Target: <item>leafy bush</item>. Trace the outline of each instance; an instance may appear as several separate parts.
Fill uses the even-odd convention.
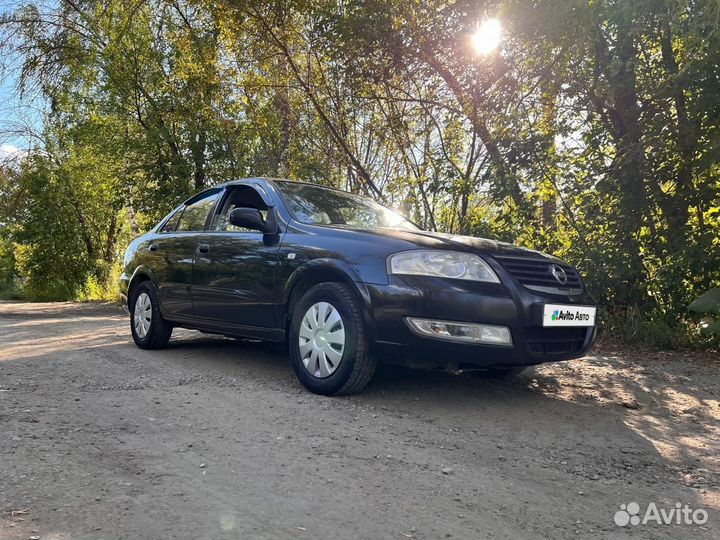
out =
[[[655,349],[673,349],[689,347],[693,346],[697,341],[692,334],[693,328],[684,321],[672,319],[665,314],[654,311],[647,311],[634,307],[624,308],[613,307],[609,309],[601,309],[599,316],[602,335],[628,345],[645,347]]]
[[[102,280],[93,275],[88,278],[86,284],[78,295],[76,300],[83,301],[109,301],[111,302],[118,301],[120,296],[119,285],[119,279],[121,271],[120,263],[114,265],[108,270],[106,279]]]
[[[720,337],[720,309],[720,288],[713,288],[702,295],[692,302],[688,307],[689,311],[706,316],[700,320],[700,329],[701,333],[707,336],[711,336]]]
[[[0,300],[7,300],[20,299],[21,293],[19,279],[16,269],[16,263],[12,244],[7,238],[0,238]]]

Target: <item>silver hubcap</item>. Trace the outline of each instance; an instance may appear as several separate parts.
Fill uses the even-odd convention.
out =
[[[336,371],[341,361],[345,344],[345,333],[342,319],[338,311],[330,304],[326,302],[319,302],[310,307],[302,319],[299,335],[299,349],[301,358],[306,369],[314,376],[320,378],[326,378]]]
[[[150,298],[147,293],[143,292],[139,296],[136,301],[133,318],[135,331],[140,338],[145,338],[150,328],[152,319],[152,306]]]

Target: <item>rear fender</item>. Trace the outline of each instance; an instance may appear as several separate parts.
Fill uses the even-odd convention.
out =
[[[159,291],[159,285],[156,277],[153,271],[148,267],[144,265],[140,265],[135,270],[127,282],[127,288],[124,295],[124,303],[129,309],[129,300],[130,294],[134,286],[135,286],[142,281],[149,280],[152,284],[156,291]],[[158,301],[161,313],[162,313],[162,305],[158,296]]]

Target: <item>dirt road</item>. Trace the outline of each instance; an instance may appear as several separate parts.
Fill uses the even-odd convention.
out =
[[[709,355],[617,353],[603,350],[584,360],[542,367],[513,381],[484,380],[470,375],[382,368],[363,394],[346,398],[325,398],[309,394],[297,384],[282,349],[177,330],[169,350],[149,352],[132,345],[125,315],[115,307],[106,305],[0,303],[0,539],[85,539],[366,538],[371,540],[413,538],[718,538],[720,534],[720,360]],[[706,524],[617,526],[613,519],[622,504],[639,503],[642,517],[649,502],[669,512],[677,502],[709,512]]]

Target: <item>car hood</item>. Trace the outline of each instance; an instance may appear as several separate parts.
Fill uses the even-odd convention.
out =
[[[510,256],[517,256],[535,258],[541,258],[553,261],[558,259],[544,253],[508,243],[482,238],[417,230],[419,231],[392,229],[375,229],[366,232],[411,243],[420,248],[435,249],[456,249],[462,251],[471,251],[487,255]]]

